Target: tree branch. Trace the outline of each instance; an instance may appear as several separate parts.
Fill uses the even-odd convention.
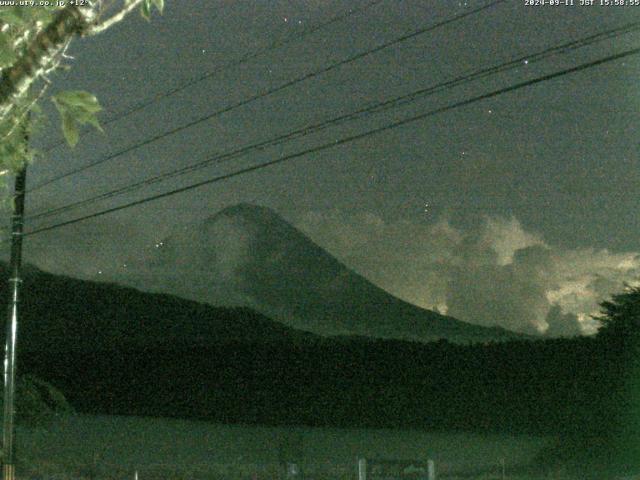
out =
[[[69,5],[58,12],[51,23],[38,33],[27,49],[25,55],[17,60],[12,66],[4,70],[0,83],[0,122],[4,122],[14,110],[18,102],[28,91],[31,85],[46,71],[49,66],[65,48],[68,42],[73,36],[83,34],[95,18],[95,11],[90,7],[81,7],[74,5]]]
[[[13,124],[9,131],[0,139],[0,141],[4,141],[7,139],[13,134],[15,130],[25,118],[35,104],[42,98],[44,94],[47,90],[49,86],[46,82],[41,89],[36,97],[31,101],[27,107],[23,109],[22,113],[16,115],[12,120]],[[2,174],[0,172],[0,177]]]
[[[85,32],[89,35],[95,35],[100,33],[108,29],[123,20],[129,13],[142,4],[143,0],[131,0],[125,3],[124,7],[117,13],[108,19],[92,26]]]

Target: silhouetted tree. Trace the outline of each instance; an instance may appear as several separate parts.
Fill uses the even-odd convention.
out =
[[[601,315],[594,317],[602,323],[597,336],[599,345],[595,367],[598,379],[596,389],[601,398],[606,399],[601,404],[602,408],[595,417],[606,426],[604,433],[604,444],[599,447],[599,458],[615,470],[629,474],[640,472],[640,286],[627,285],[622,293],[614,294],[610,300],[601,303]]]
[[[601,303],[601,315],[593,317],[601,322],[601,327],[598,332],[599,337],[605,339],[617,339],[626,342],[632,341],[635,345],[640,337],[640,286],[632,286],[626,285],[625,292],[613,295],[611,301],[605,301]]]

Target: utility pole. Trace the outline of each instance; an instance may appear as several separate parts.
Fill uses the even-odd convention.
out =
[[[23,234],[26,176],[26,163],[16,175],[14,187],[12,225],[11,226],[11,250],[9,279],[10,295],[6,328],[4,372],[4,399],[2,448],[3,458],[3,480],[15,480],[15,462],[14,458],[15,448],[14,441],[15,427],[14,423],[15,411],[15,387],[17,334],[21,277],[22,238]],[[25,130],[25,150],[28,145],[28,125]]]

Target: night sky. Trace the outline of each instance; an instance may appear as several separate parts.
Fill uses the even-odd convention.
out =
[[[127,283],[132,262],[144,269],[144,259],[166,235],[240,202],[270,207],[355,271],[404,300],[472,322],[556,335],[595,330],[589,315],[598,311],[597,303],[640,275],[638,128],[640,117],[640,59],[632,56],[436,115],[383,133],[137,207],[27,238],[24,260],[56,273]],[[38,159],[27,175],[31,187],[157,134],[401,36],[481,6],[489,2],[386,0],[378,2],[317,0],[223,1],[193,0],[188,2],[168,1],[164,16],[154,15],[150,24],[136,14],[103,35],[73,42],[71,71],[54,74],[55,89],[82,89],[95,93],[105,108],[102,121],[229,62],[302,33],[354,8],[357,12],[310,35],[218,73],[125,118],[105,125],[105,134],[89,132],[73,150],[61,145]],[[640,20],[640,7],[564,6],[525,6],[524,0],[510,0],[258,100],[31,193],[26,201],[29,215],[76,201],[313,123],[586,36]],[[27,230],[60,222],[335,140],[481,94],[640,46],[640,34],[630,33],[534,62],[522,61],[518,68],[438,93],[396,108],[95,204],[27,224]],[[44,147],[60,142],[59,122],[50,106],[51,121],[33,140],[35,146]]]

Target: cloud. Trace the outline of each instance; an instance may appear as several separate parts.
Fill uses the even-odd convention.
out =
[[[484,248],[492,250],[497,256],[496,262],[500,265],[506,265],[512,262],[517,251],[536,245],[545,245],[539,236],[524,231],[518,221],[514,218],[506,219],[499,217],[486,217],[479,242]]]
[[[546,321],[548,327],[545,333],[549,336],[556,337],[569,337],[581,334],[583,330],[580,319],[578,317],[575,313],[563,313],[560,305],[554,304],[549,310],[547,314]]]
[[[481,325],[497,325],[517,331],[544,333],[551,336],[571,335],[577,332],[594,333],[599,326],[590,316],[599,313],[599,303],[622,289],[624,282],[632,283],[640,278],[640,253],[588,248],[563,249],[546,243],[540,234],[526,230],[516,218],[486,217],[475,227],[464,229],[455,227],[445,218],[430,222],[396,221],[390,222],[370,213],[356,214],[335,210],[326,212],[309,212],[294,219],[293,224],[348,266],[396,296],[414,304]],[[193,241],[193,231],[174,232],[169,242],[158,249],[156,244],[169,233],[157,230],[153,235],[135,224],[103,219],[99,222],[79,224],[55,232],[26,238],[25,259],[48,271],[94,280],[111,281],[140,288],[167,291],[199,300],[215,297],[241,304],[245,297],[236,297],[238,289],[233,274],[250,248],[244,240],[238,225],[229,224],[213,250],[226,254],[209,258]],[[212,286],[209,275],[213,267],[223,280]],[[189,265],[189,283],[178,272],[181,264]]]
[[[325,213],[310,212],[294,222],[296,226],[345,264],[394,295],[426,308],[437,308],[441,311],[445,311],[446,282],[441,270],[450,268],[456,260],[451,246],[459,244],[462,240],[461,234],[446,221],[430,224],[416,224],[405,221],[387,223],[373,214],[350,215],[340,211],[332,211]]]
[[[455,317],[487,326],[501,325],[512,329],[529,333],[539,333],[546,328],[545,318],[548,310],[548,302],[545,295],[546,276],[550,261],[550,254],[546,247],[538,246],[530,246],[514,251],[511,263],[500,265],[500,256],[496,253],[493,257],[493,262],[474,263],[470,261],[460,264],[453,272],[449,280],[446,301],[448,308],[448,313]],[[490,258],[484,255],[483,259]]]
[[[590,316],[598,312],[600,302],[621,289],[624,282],[630,282],[640,277],[640,254],[633,252],[614,253],[604,249],[563,249],[547,244],[539,234],[525,230],[517,218],[486,217],[479,226],[465,230],[455,228],[445,219],[430,223],[416,223],[407,221],[387,222],[372,214],[347,214],[339,210],[325,213],[310,212],[297,220],[296,225],[318,243],[356,271],[396,296],[423,307],[437,310],[469,322],[488,326],[497,325],[523,332],[561,336],[596,332],[598,325]]]

